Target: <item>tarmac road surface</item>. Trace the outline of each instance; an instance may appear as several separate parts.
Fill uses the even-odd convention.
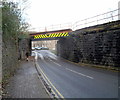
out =
[[[63,59],[58,57],[52,53],[48,50],[37,50],[37,51],[38,59],[37,61],[39,65],[45,74],[60,93],[62,94],[64,98],[118,98],[118,73],[107,70],[99,69],[90,67],[80,66],[77,65],[69,62]]]

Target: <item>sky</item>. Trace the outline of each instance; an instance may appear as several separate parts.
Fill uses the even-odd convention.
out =
[[[36,28],[45,27],[52,25],[68,23],[75,23],[76,21],[83,20],[83,19],[91,17],[96,15],[110,11],[118,8],[118,3],[120,0],[29,0],[29,5],[26,11],[25,12],[28,23],[30,24],[32,28]]]

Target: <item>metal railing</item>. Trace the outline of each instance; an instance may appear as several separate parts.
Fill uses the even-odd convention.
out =
[[[48,31],[58,30],[65,29],[70,29],[75,30],[83,28],[92,26],[105,23],[115,21],[120,20],[119,18],[118,20],[118,16],[120,19],[120,14],[118,12],[120,9],[120,8],[118,9],[116,9],[105,13],[101,14],[88,18],[86,18],[86,19],[75,22],[73,24],[71,23],[66,23],[62,24],[52,25],[45,27],[35,28],[38,29],[39,32]]]
[[[96,25],[105,23],[114,21],[118,20],[118,16],[120,16],[118,13],[118,10],[120,10],[120,8],[118,9],[114,9],[116,10],[111,11],[101,14],[88,18],[86,18],[86,19],[75,22],[72,28],[74,30],[83,28]]]
[[[60,30],[65,29],[69,29],[70,28],[71,30],[72,24],[70,23],[65,23],[63,24],[52,25],[44,27],[33,28],[36,30],[40,32],[49,31]]]

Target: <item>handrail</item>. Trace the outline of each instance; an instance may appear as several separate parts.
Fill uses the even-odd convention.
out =
[[[102,24],[113,21],[120,20],[120,19],[117,18],[120,16],[120,14],[118,12],[120,9],[119,7],[118,9],[117,9],[107,12],[101,14],[91,17],[81,20],[77,21],[72,24],[73,23],[68,23],[53,25],[49,25],[51,26],[37,28],[39,32],[48,31],[58,30],[63,29],[70,29],[75,30],[87,27],[96,25],[101,24]]]

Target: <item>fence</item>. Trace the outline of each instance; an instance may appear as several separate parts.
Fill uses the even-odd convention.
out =
[[[86,19],[75,22],[73,26],[72,24],[72,29],[74,30],[83,28],[96,25],[105,23],[114,21],[118,20],[118,16],[120,16],[120,13],[119,15],[118,10],[120,10],[120,8],[112,11],[111,11],[101,14],[88,18],[86,18]]]
[[[48,31],[58,30],[65,29],[70,29],[75,30],[87,27],[96,25],[105,23],[114,21],[119,20],[120,20],[119,17],[120,19],[120,13],[117,12],[120,11],[120,8],[114,10],[101,14],[88,18],[87,18],[83,20],[78,21],[72,24],[73,23],[68,23],[53,25],[45,27],[35,28],[38,29],[39,32]]]
[[[42,27],[34,28],[32,29],[39,31],[40,32],[49,31],[58,30],[65,29],[69,29],[70,28],[71,29],[72,28],[72,24],[70,23],[65,23],[63,24],[51,25],[46,27]]]

